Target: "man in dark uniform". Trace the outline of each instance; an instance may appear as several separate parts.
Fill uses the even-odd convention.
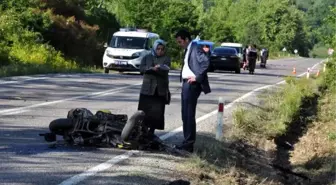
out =
[[[257,49],[256,51],[256,46],[255,44],[251,44],[247,50],[246,52],[246,56],[249,70],[249,74],[254,74],[254,70],[255,70],[256,63],[258,56]]]

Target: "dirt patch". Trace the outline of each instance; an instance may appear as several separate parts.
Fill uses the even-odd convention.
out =
[[[280,179],[283,184],[290,184],[294,185],[299,184],[306,184],[311,179],[306,174],[294,172],[290,160],[290,151],[294,149],[294,145],[299,141],[299,138],[303,136],[307,131],[308,125],[312,123],[317,114],[318,96],[316,93],[314,96],[303,99],[302,105],[298,114],[296,115],[291,123],[289,123],[286,132],[282,135],[278,136],[273,140],[276,145],[275,157],[272,162],[272,166],[279,171]]]
[[[196,146],[197,150],[195,156],[180,165],[184,172],[186,172],[190,178],[191,184],[207,184],[220,185],[224,184],[237,185],[280,185],[281,183],[278,179],[276,170],[274,170],[270,164],[272,159],[269,152],[254,146],[242,140],[228,141],[219,141],[215,140],[213,135],[202,133],[198,135],[198,141]],[[263,146],[271,146],[270,143],[264,143]]]
[[[325,184],[336,184],[335,176],[336,168],[336,126],[335,122],[336,114],[335,112],[336,108],[335,98],[336,94],[328,92],[324,96],[324,97],[319,100],[319,108],[318,119],[314,123],[310,125],[308,132],[302,137],[301,137],[299,142],[295,145],[295,149],[291,153],[291,158],[290,160],[293,167],[293,171],[306,174],[311,179],[306,185]]]

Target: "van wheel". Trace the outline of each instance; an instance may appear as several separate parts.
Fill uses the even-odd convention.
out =
[[[109,69],[105,68],[104,69],[104,73],[107,74],[109,73]]]

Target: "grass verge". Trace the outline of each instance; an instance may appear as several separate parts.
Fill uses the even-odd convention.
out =
[[[305,174],[311,178],[310,184],[327,184],[336,183],[335,179],[336,165],[336,155],[335,151],[336,147],[336,127],[335,123],[336,113],[335,114],[336,106],[336,93],[328,91],[319,99],[318,112],[318,116],[316,120],[311,124],[307,132],[300,140],[295,146],[295,149],[291,152],[291,156],[290,160],[294,171]]]
[[[233,113],[234,122],[232,136],[222,141],[215,140],[213,136],[202,134],[198,135],[196,146],[197,150],[193,157],[180,166],[186,172],[194,184],[231,184],[235,185],[246,184],[256,185],[305,184],[328,184],[335,183],[335,152],[336,148],[335,115],[336,106],[335,73],[336,61],[335,57],[327,66],[327,72],[316,78],[307,79],[303,78],[299,79],[291,77],[286,78],[286,84],[260,94],[257,106],[245,107],[238,107]]]
[[[276,179],[276,174],[268,164],[269,159],[267,157],[267,153],[250,144],[245,143],[241,140],[231,141],[218,141],[213,138],[215,137],[211,135],[205,134],[198,134],[196,145],[197,150],[194,155],[179,166],[179,170],[183,171],[190,180],[192,184],[203,185],[277,185],[281,185]]]
[[[71,66],[54,66],[47,64],[11,64],[9,65],[0,67],[0,77],[7,77],[11,76],[28,75],[42,74],[53,73],[85,73],[102,72],[102,70],[101,69],[97,69],[93,67],[79,67],[75,65]]]
[[[303,99],[306,98],[313,97],[317,92],[317,86],[316,81],[303,78],[301,79],[296,79],[292,77],[286,77],[286,85],[281,86],[278,91],[271,93],[269,91],[265,91],[260,97],[262,101],[262,106],[253,108],[247,107],[240,107],[234,112],[233,116],[234,120],[235,136],[242,139],[252,140],[255,136],[258,141],[261,137],[264,139],[272,139],[279,135],[284,134],[289,124],[294,121],[294,119],[299,113]]]

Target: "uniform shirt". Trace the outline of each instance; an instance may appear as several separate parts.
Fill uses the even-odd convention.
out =
[[[192,42],[190,42],[187,48],[187,51],[184,58],[184,64],[182,70],[182,79],[188,79],[188,77],[196,77],[194,73],[193,73],[189,67],[188,63],[190,51],[191,46]]]
[[[257,58],[257,50],[253,48],[251,49],[247,49],[246,52],[247,58]]]

